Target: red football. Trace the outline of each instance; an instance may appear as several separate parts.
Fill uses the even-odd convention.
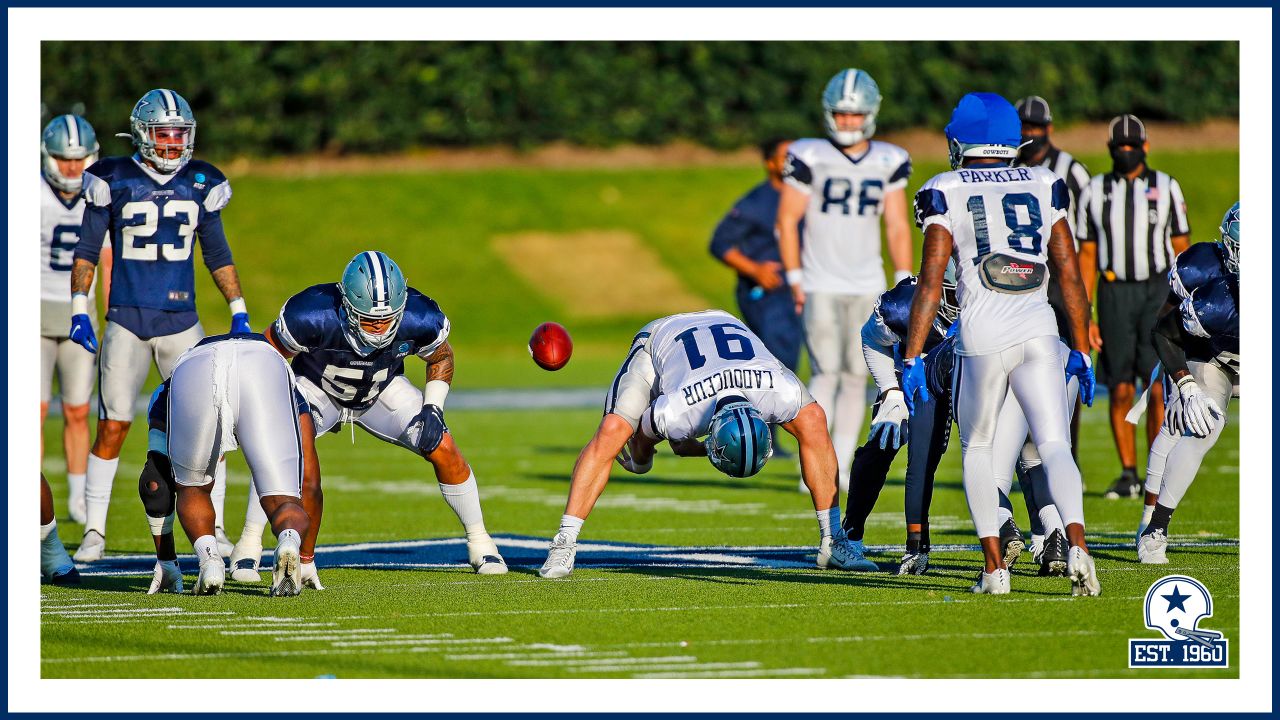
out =
[[[557,323],[547,321],[536,328],[530,339],[528,347],[531,355],[536,364],[546,370],[553,371],[558,370],[566,365],[572,355],[572,340],[564,327]]]

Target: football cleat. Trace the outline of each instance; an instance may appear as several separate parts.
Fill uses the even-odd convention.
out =
[[[55,528],[41,543],[41,571],[42,579],[56,585],[79,584],[80,576],[71,558],[67,553],[58,536]]]
[[[852,541],[842,533],[834,537],[830,536],[822,538],[817,554],[817,567],[824,569],[836,569],[857,572],[873,572],[879,570],[878,565],[865,557],[863,541]]]
[[[234,549],[234,545],[230,541],[222,527],[215,527],[215,531],[214,535],[218,548],[220,554],[225,557],[231,555]]]
[[[1137,497],[1142,494],[1142,483],[1134,476],[1123,474],[1104,492],[1105,499],[1117,499],[1122,498]]]
[[[103,534],[96,530],[88,530],[83,534],[82,543],[73,556],[76,562],[82,562],[86,563],[95,562],[102,559],[105,549],[105,538]]]
[[[918,553],[910,553],[904,554],[896,574],[900,576],[911,575],[923,575],[927,571],[929,559],[929,552],[920,552]]]
[[[1005,564],[1008,568],[1012,568],[1019,558],[1025,548],[1025,542],[1021,532],[1011,517],[1000,529],[999,538]]]
[[[1168,542],[1166,533],[1159,528],[1141,536],[1137,544],[1137,553],[1140,564],[1168,564],[1166,553]]]
[[[1039,567],[1039,576],[1065,576],[1067,569],[1068,544],[1060,529],[1054,529],[1041,543],[1040,553],[1034,556]]]
[[[1097,596],[1101,594],[1100,586],[1094,562],[1091,556],[1082,547],[1071,547],[1068,553],[1067,573],[1072,583],[1072,595],[1077,596]]]
[[[317,570],[314,562],[305,562],[301,564],[301,578],[304,587],[319,590],[325,590],[324,586],[322,585],[318,576]]]
[[[288,537],[278,541],[273,562],[273,581],[269,592],[270,596],[296,596],[302,591],[301,564],[298,540]]]
[[[256,583],[261,581],[259,570],[260,560],[263,548],[261,540],[261,536],[255,537],[242,536],[230,553],[230,573],[232,581],[248,583]]]
[[[219,556],[211,556],[200,560],[197,582],[193,590],[194,595],[216,595],[222,591],[225,581],[225,568],[223,559]]]
[[[1034,563],[1039,564],[1044,550],[1044,545],[1045,537],[1041,535],[1037,535],[1033,533],[1030,540],[1025,549],[1026,552],[1030,552]]]
[[[79,496],[68,498],[68,512],[69,516],[72,521],[83,525],[87,520],[87,502],[83,494]]]
[[[557,533],[550,543],[547,559],[537,573],[544,578],[553,579],[566,577],[572,572],[576,555],[576,541],[572,541],[565,533]]]
[[[486,533],[484,536],[473,539],[469,538],[467,542],[469,562],[477,574],[488,575],[498,575],[507,573],[507,567],[496,545]]]
[[[976,594],[1010,594],[1010,575],[1007,568],[999,568],[990,573],[984,571],[980,572],[976,582],[971,591]]]
[[[171,560],[165,561],[157,560],[151,582],[146,594],[152,595],[162,592],[181,594],[184,588],[183,583],[183,577],[177,560]]]

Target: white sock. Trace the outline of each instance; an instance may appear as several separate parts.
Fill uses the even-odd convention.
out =
[[[197,559],[202,560],[208,558],[220,558],[220,555],[215,537],[212,535],[205,535],[196,539],[193,545]]]
[[[998,527],[1002,527],[1006,523],[1012,518],[1012,511],[1002,506],[997,507],[996,515]]]
[[[68,496],[69,502],[73,502],[78,498],[84,497],[86,482],[86,474],[82,473],[78,474],[74,474],[68,473],[67,478],[69,490]]]
[[[300,545],[301,541],[299,533],[293,529],[286,529],[280,533],[277,539],[277,547],[288,540]]]
[[[1142,516],[1140,524],[1141,530],[1144,531],[1150,523],[1156,505],[1144,505],[1143,507]]]
[[[1051,504],[1041,507],[1038,514],[1046,536],[1057,530],[1061,532],[1065,539],[1065,527],[1055,505]]]
[[[223,520],[227,485],[226,474],[226,464],[225,455],[218,460],[215,471],[213,486],[210,495],[214,508],[215,516],[215,527],[224,528]]]
[[[40,527],[40,537],[43,544],[51,534],[56,532],[56,518],[49,523]]]
[[[88,457],[88,464],[85,488],[85,495],[87,508],[86,531],[94,530],[105,536],[105,529],[113,482],[119,462],[119,458],[108,460],[100,458],[91,452]]]
[[[830,508],[816,511],[817,518],[820,529],[820,538],[827,538],[832,536],[832,529],[840,527],[840,507],[837,505]]]
[[[439,483],[440,490],[445,501],[455,513],[469,536],[480,533],[487,534],[484,529],[482,512],[478,492],[478,485],[473,471],[467,480],[460,484],[451,485]]]
[[[562,533],[566,535],[571,542],[576,542],[581,529],[584,523],[584,519],[568,514],[564,514],[561,519],[558,533]]]
[[[241,542],[247,537],[252,538],[257,538],[260,544],[265,527],[268,523],[268,518],[261,505],[260,499],[256,490],[256,486],[251,477],[244,527],[240,537]]]

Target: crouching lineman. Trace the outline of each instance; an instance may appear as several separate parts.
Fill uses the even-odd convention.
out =
[[[226,451],[242,448],[263,509],[277,538],[271,596],[289,596],[301,593],[301,542],[311,523],[300,501],[303,473],[303,442],[296,409],[294,377],[285,360],[258,334],[237,334],[207,337],[177,359],[172,374],[153,397],[152,411],[161,406],[167,432],[149,431],[149,445],[163,443],[166,452],[149,451],[147,467],[141,478],[140,491],[153,527],[153,536],[163,536],[172,526],[172,498],[168,480],[175,484],[177,515],[195,551],[200,568],[194,593],[209,596],[221,592],[225,579],[225,566],[214,535],[214,507],[210,495],[216,469]],[[162,589],[181,592],[181,576],[174,561],[159,560],[150,593]],[[172,558],[172,537],[170,533],[167,550]],[[157,555],[164,552],[157,537]]]
[[[1046,471],[1053,502],[1062,516],[1070,548],[1066,567],[1076,595],[1098,595],[1101,587],[1085,543],[1082,480],[1070,452],[1067,395],[1055,316],[1047,301],[1045,279],[1049,270],[1059,275],[1074,338],[1066,372],[1080,379],[1083,402],[1092,402],[1093,375],[1088,356],[1087,303],[1075,256],[1074,242],[1066,220],[1069,199],[1065,184],[1046,168],[1011,168],[1021,141],[1018,114],[1005,98],[989,93],[971,93],[962,98],[945,129],[953,171],[934,176],[916,196],[916,217],[925,234],[922,268],[909,319],[909,330],[904,352],[903,392],[908,406],[928,396],[922,350],[938,311],[946,263],[954,255],[959,270],[958,289],[961,317],[957,339],[954,401],[960,431],[966,499],[984,552],[985,566],[972,590],[987,593],[1009,593],[1009,573],[1000,549],[993,447],[1000,412],[1010,389],[1023,411]]]
[[[848,570],[858,559],[840,526],[835,452],[828,432],[825,414],[798,378],[767,351],[762,341],[733,316],[719,309],[664,317],[647,324],[636,336],[606,399],[604,419],[574,465],[567,505],[539,576],[559,579],[572,573],[578,536],[584,522],[607,483],[614,458],[628,471],[641,475],[651,469],[657,443],[666,438],[680,456],[706,456],[714,467],[732,477],[751,477],[760,471],[772,453],[769,425],[779,424],[798,439],[802,476],[813,499],[821,535],[817,565]]]
[[[1167,564],[1168,527],[1172,514],[1191,485],[1207,452],[1215,445],[1226,423],[1226,409],[1239,384],[1239,202],[1224,215],[1217,243],[1196,243],[1178,256],[1169,276],[1171,294],[1152,334],[1159,360],[1172,384],[1167,382],[1166,419],[1149,458],[1144,507],[1136,550],[1141,563]]]
[[[348,263],[339,283],[316,284],[291,297],[264,335],[293,364],[299,390],[310,406],[317,435],[336,429],[340,423],[354,423],[376,437],[416,453],[433,466],[443,498],[460,520],[466,535],[469,562],[478,574],[503,574],[508,568],[485,527],[475,476],[445,425],[443,407],[454,372],[454,355],[448,340],[450,323],[435,301],[408,285],[400,268],[384,252],[361,252]],[[261,552],[262,517],[249,519],[232,556],[233,562],[256,558]],[[404,375],[404,359],[415,355],[428,363],[425,390],[417,390]]]

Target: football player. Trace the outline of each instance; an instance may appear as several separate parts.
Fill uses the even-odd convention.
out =
[[[485,527],[476,478],[444,423],[444,405],[454,373],[454,353],[448,341],[450,323],[435,301],[408,285],[400,268],[384,252],[368,251],[356,255],[347,265],[339,283],[316,284],[291,297],[265,335],[284,357],[291,358],[299,390],[310,406],[317,435],[337,429],[340,423],[355,423],[377,438],[415,452],[432,465],[444,500],[457,516],[466,534],[469,562],[478,574],[503,574],[508,568]],[[233,565],[259,557],[264,517],[249,519],[232,555]],[[426,386],[420,391],[404,375],[404,360],[415,355],[427,363]]]
[[[960,100],[945,131],[953,170],[934,177],[916,194],[916,218],[925,231],[922,271],[911,310],[904,354],[903,391],[909,409],[917,397],[928,398],[925,367],[921,354],[938,310],[945,266],[954,254],[959,270],[958,289],[961,317],[957,336],[954,402],[960,430],[966,497],[986,561],[973,592],[1009,593],[1009,573],[999,545],[998,492],[994,479],[993,445],[1001,409],[1010,389],[1025,414],[1048,478],[1050,494],[1063,519],[1069,545],[1067,568],[1076,595],[1101,593],[1096,571],[1085,542],[1081,478],[1070,451],[1066,384],[1054,314],[1046,299],[1045,278],[1050,269],[1060,277],[1073,335],[1066,372],[1079,378],[1084,404],[1091,404],[1094,379],[1088,355],[1087,304],[1066,216],[1069,203],[1065,184],[1046,168],[1011,168],[1021,141],[1018,114],[1007,100],[993,93],[970,93]]]
[[[94,129],[83,117],[67,114],[51,120],[42,132],[41,153],[41,424],[45,421],[52,396],[51,388],[55,369],[58,375],[64,422],[63,444],[67,466],[69,516],[74,522],[83,523],[87,520],[84,493],[89,445],[88,412],[94,380],[95,355],[67,337],[67,330],[71,322],[71,298],[68,291],[74,251],[79,241],[84,204],[81,194],[84,169],[97,161],[99,146]],[[102,274],[102,297],[109,297],[110,277],[110,255],[104,258]],[[91,326],[96,328],[97,310],[89,315]],[[91,277],[88,295],[92,297],[94,283]]]
[[[249,332],[248,314],[220,216],[232,193],[226,177],[212,164],[192,159],[197,121],[187,102],[174,91],[156,88],[140,98],[130,114],[130,136],[136,149],[134,156],[104,158],[85,170],[83,188],[86,206],[71,273],[72,312],[69,337],[91,352],[97,351],[96,334],[88,314],[88,295],[105,236],[110,236],[112,258],[111,289],[99,371],[99,421],[87,469],[85,535],[74,559],[82,563],[100,560],[105,549],[106,519],[120,451],[132,423],[135,403],[153,360],[162,377],[167,379],[178,356],[204,336],[195,308],[193,249],[198,238],[204,262],[230,307],[233,332]],[[222,508],[225,491],[225,465],[219,462],[212,496],[216,513],[215,532],[221,549],[229,553],[231,545],[222,530]]]
[[[1196,243],[1178,256],[1169,275],[1171,294],[1152,335],[1159,359],[1169,380],[1166,419],[1149,461],[1143,515],[1136,547],[1140,563],[1166,564],[1167,534],[1171,516],[1193,481],[1204,458],[1220,436],[1227,420],[1225,411],[1239,384],[1239,246],[1240,212],[1238,201],[1228,210],[1220,226],[1220,237],[1216,243]],[[1164,458],[1156,458],[1157,449],[1164,451]]]
[[[79,573],[64,547],[57,533],[52,492],[42,472],[41,477],[41,572],[43,580],[56,585],[78,584],[80,580]]]
[[[678,456],[706,456],[714,467],[732,477],[749,477],[758,473],[772,454],[769,424],[779,424],[798,439],[802,476],[811,493],[820,531],[818,566],[845,569],[866,561],[857,554],[840,527],[835,455],[827,429],[825,414],[796,376],[768,352],[762,341],[736,318],[720,309],[662,317],[646,325],[636,336],[606,399],[604,416],[593,438],[582,450],[575,465],[565,511],[539,574],[545,578],[563,578],[573,571],[578,536],[584,522],[605,487],[614,458],[626,470],[641,475],[651,469],[656,447],[665,438]]]
[[[862,432],[867,371],[857,330],[886,286],[881,250],[880,226],[883,217],[887,246],[895,268],[895,284],[911,274],[912,248],[905,190],[912,167],[907,152],[894,144],[873,140],[881,97],[877,84],[866,71],[850,68],[837,73],[826,86],[822,100],[828,138],[797,140],[790,146],[776,221],[780,254],[798,311],[802,314],[813,373],[809,388],[832,424],[832,437],[839,462],[841,488],[848,489],[851,460]],[[800,226],[803,219],[803,244]]]
[[[304,402],[300,412],[293,373],[281,355],[258,334],[229,334],[205,338],[177,359],[171,374],[152,396],[148,459],[139,486],[156,541],[158,560],[149,594],[162,590],[181,592],[182,580],[173,552],[172,527],[175,492],[177,516],[193,546],[200,567],[195,594],[208,595],[220,593],[225,581],[225,565],[214,535],[214,507],[209,496],[216,467],[226,452],[242,448],[262,507],[277,538],[271,596],[292,596],[302,592],[301,545],[311,523],[302,501],[305,431],[298,418],[307,414]]]

